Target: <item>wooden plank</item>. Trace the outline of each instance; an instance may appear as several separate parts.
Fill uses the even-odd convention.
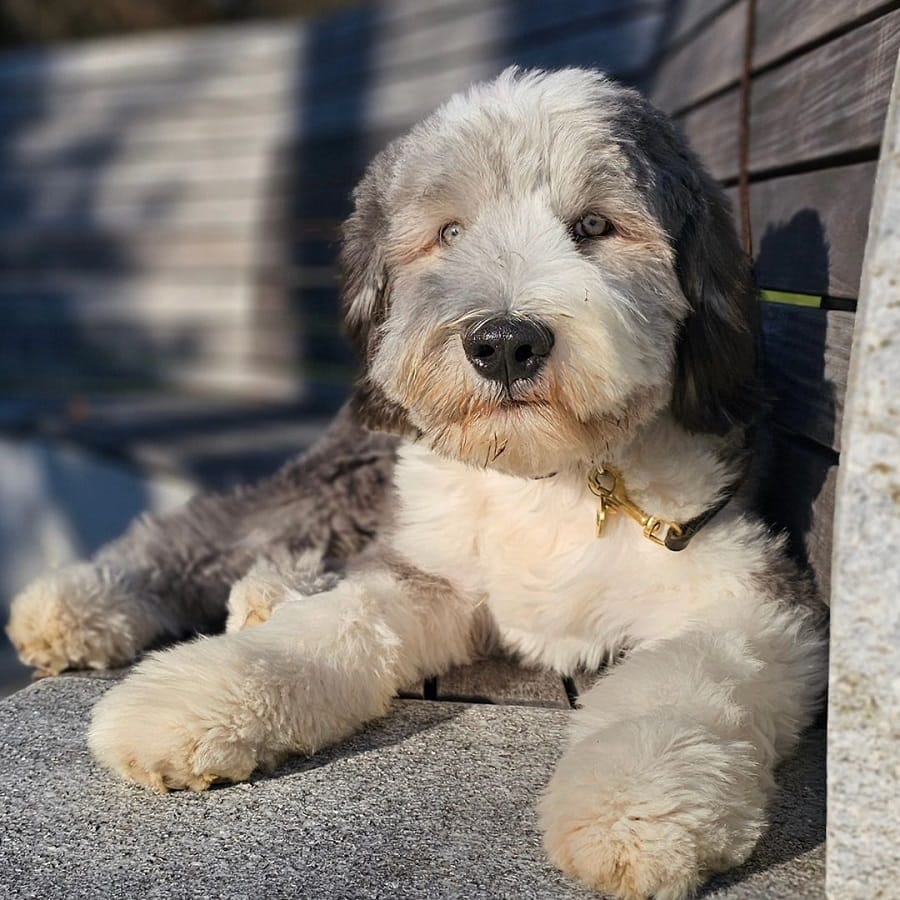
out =
[[[205,223],[199,228],[197,223],[179,222],[177,218],[168,220],[163,228],[158,221],[139,225],[118,223],[114,228],[97,222],[86,221],[78,224],[72,216],[67,220],[51,220],[42,224],[23,222],[16,229],[11,222],[6,229],[0,228],[0,245],[15,246],[17,242],[30,243],[45,241],[52,244],[81,239],[96,239],[110,242],[122,253],[126,253],[128,244],[135,238],[170,241],[183,239],[255,241],[261,236],[277,247],[290,247],[297,241],[306,239],[327,240],[337,239],[341,220],[329,217],[321,218],[310,216],[298,220],[273,222],[263,220],[262,224],[274,226],[272,231],[260,230],[247,221],[236,222],[227,220]]]
[[[862,19],[890,9],[897,4],[892,0],[841,0],[837,2],[810,2],[806,0],[756,0],[755,39],[754,43],[753,64],[754,69],[769,65],[807,45],[817,42],[835,32],[848,28]]]
[[[773,419],[784,431],[799,435],[835,451],[841,450],[841,432],[850,353],[855,316],[852,312],[806,308],[773,303],[762,303],[765,376],[773,406]]]
[[[747,21],[747,0],[741,1],[726,8],[705,27],[658,64],[649,98],[666,112],[673,114],[737,83],[740,78]]]
[[[57,205],[52,197],[39,197],[16,208],[0,211],[0,235],[18,234],[24,229],[60,233],[88,229],[126,233],[150,228],[159,231],[203,232],[210,229],[219,234],[248,235],[264,233],[275,235],[282,226],[295,222],[301,223],[309,216],[316,218],[344,218],[351,210],[350,183],[342,189],[312,183],[297,195],[279,194],[243,198],[217,197],[214,193],[205,199],[183,202],[177,185],[160,185],[157,191],[148,190],[148,200],[98,196],[82,198],[84,202]]]
[[[252,272],[260,280],[287,267],[327,267],[332,274],[339,249],[337,233],[293,241],[248,234],[236,235],[202,232],[192,235],[150,230],[126,235],[85,229],[64,235],[27,231],[0,235],[0,272],[20,277],[33,270],[46,274],[103,274],[113,277],[125,275],[142,276],[154,273],[170,279],[180,275],[184,281],[203,281],[208,283],[248,276]],[[294,282],[310,283],[295,272],[290,274]]]
[[[11,276],[0,277],[0,314],[5,324],[27,324],[31,327],[51,327],[60,322],[83,328],[121,325],[135,328],[159,326],[203,327],[207,324],[241,330],[250,327],[257,330],[280,325],[288,317],[292,329],[306,337],[326,338],[340,334],[340,309],[337,284],[305,286],[282,279],[261,280],[250,278],[190,283],[178,278],[166,278],[156,273],[151,277],[136,279],[105,277],[59,277],[51,279],[34,276],[22,278],[20,287]]]
[[[503,55],[504,64],[511,60],[524,67],[555,68],[577,66],[601,69],[607,74],[626,82],[637,77],[653,56],[664,19],[663,13],[650,13],[615,25],[601,25],[580,29],[575,33],[560,32],[557,36],[538,41],[531,48],[518,51],[510,58]]]
[[[178,357],[159,362],[159,353],[151,357],[159,363],[154,369],[129,370],[126,365],[111,366],[104,370],[90,371],[85,363],[75,364],[66,359],[64,367],[53,369],[49,364],[42,364],[26,374],[14,365],[4,369],[5,360],[0,360],[0,385],[6,393],[26,398],[49,396],[59,399],[84,397],[87,393],[94,396],[163,389],[167,391],[211,394],[215,396],[245,396],[260,400],[305,396],[314,397],[322,382],[315,371],[307,374],[301,366],[291,373],[272,373],[248,368],[229,359],[214,366],[204,359],[198,363]],[[95,348],[86,353],[86,361],[94,360],[98,354]],[[57,358],[51,355],[46,362],[55,362]]]
[[[803,563],[809,565],[814,574],[820,598],[827,605],[830,600],[830,576],[835,487],[838,467],[835,455],[815,449],[815,445],[805,445],[775,430],[771,438],[769,467],[761,486],[759,503],[764,516],[778,529],[788,532],[792,553]]]
[[[721,180],[731,177],[737,172],[739,161],[738,137],[739,133],[739,100],[737,91],[733,90],[704,104],[677,118],[676,122],[713,176]]]
[[[171,322],[200,326],[211,321],[238,326],[245,324],[248,313],[253,307],[255,289],[248,279],[191,284],[179,279],[155,277],[137,279],[106,277],[43,276],[39,273],[28,273],[20,279],[6,275],[0,278],[0,310],[5,323],[15,319],[37,323],[48,323],[60,320],[76,324],[96,324],[102,322],[128,321],[136,323]]]
[[[831,297],[855,299],[859,294],[859,284],[875,175],[876,163],[870,162],[765,180],[751,185],[751,221],[757,281],[762,288]],[[731,188],[728,193],[737,215],[737,191]]]
[[[437,700],[460,700],[515,705],[548,706],[569,709],[569,704],[561,676],[549,671],[523,668],[513,661],[503,658],[490,658],[469,666],[457,667],[437,680]]]
[[[0,81],[7,96],[15,90],[20,96],[31,88],[82,91],[98,84],[136,82],[174,74],[197,77],[226,64],[249,74],[257,67],[294,67],[313,36],[324,48],[355,47],[362,41],[371,40],[374,26],[388,27],[403,20],[403,28],[411,32],[433,23],[435,16],[422,15],[421,7],[414,15],[392,16],[393,3],[382,3],[376,13],[371,9],[357,9],[311,21],[284,20],[187,29],[89,41],[57,48],[21,51],[6,55],[0,68]],[[431,5],[439,20],[449,18],[439,8],[451,5],[464,14],[484,7],[484,3],[459,2],[445,3],[436,0]]]
[[[662,48],[663,52],[676,45],[680,44],[687,38],[704,29],[710,21],[717,17],[727,8],[740,0],[683,0],[675,4],[670,4],[669,16],[663,36]]]
[[[866,150],[878,152],[900,40],[900,13],[898,9],[755,79],[752,88],[751,113],[750,169],[758,172],[822,160],[835,155]]]
[[[17,153],[0,175],[0,190],[35,196],[44,190],[77,194],[80,186],[82,197],[104,192],[156,187],[162,182],[199,186],[233,182],[237,186],[271,185],[281,193],[289,187],[284,183],[290,180],[295,184],[304,179],[337,184],[354,182],[377,151],[383,148],[398,133],[396,128],[384,130],[358,128],[333,137],[305,138],[300,134],[271,143],[236,139],[222,142],[201,136],[185,137],[161,143],[145,131],[148,143],[140,136],[109,131],[104,135],[96,135],[96,142],[76,140],[49,153]]]
[[[211,380],[221,372],[248,372],[245,360],[246,337],[236,328],[211,328],[209,321],[198,327],[173,324],[154,323],[130,328],[121,326],[80,328],[69,323],[61,323],[55,327],[6,321],[0,339],[0,383],[17,384],[30,389],[55,380],[64,395],[76,392],[79,384],[116,377],[130,381],[165,381],[183,369],[206,371]]]

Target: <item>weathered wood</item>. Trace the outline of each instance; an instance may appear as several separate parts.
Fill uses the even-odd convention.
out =
[[[274,236],[268,239],[251,233],[229,234],[202,232],[194,235],[149,229],[131,234],[99,231],[86,228],[66,234],[30,229],[16,233],[0,233],[0,272],[23,278],[29,273],[81,275],[91,273],[113,277],[158,275],[170,279],[180,272],[186,281],[215,281],[253,275],[260,280],[266,278],[270,272],[280,275],[283,269],[326,267],[336,278],[335,263],[339,249],[339,235],[330,231],[321,236],[287,235],[283,241]],[[298,273],[290,271],[289,276],[295,280]]]
[[[788,532],[792,553],[803,563],[809,565],[814,574],[820,598],[826,605],[830,599],[830,579],[834,498],[838,466],[834,454],[817,449],[815,445],[799,442],[775,429],[771,439],[769,467],[760,491],[760,509],[773,526]]]
[[[751,215],[756,277],[761,288],[833,297],[854,299],[858,296],[860,276],[875,174],[876,163],[872,162],[771,179],[755,183],[751,187]],[[738,218],[737,191],[732,189],[728,192]]]
[[[721,180],[731,177],[737,172],[739,164],[739,100],[737,90],[733,90],[701,105],[676,119],[679,126],[691,142],[692,146],[714,177]]]
[[[349,213],[352,190],[364,171],[369,155],[355,149],[355,141],[350,139],[351,150],[338,155],[343,165],[323,164],[319,170],[322,151],[311,145],[302,145],[280,155],[293,158],[293,168],[276,160],[271,171],[245,174],[231,171],[227,165],[214,166],[204,177],[181,178],[174,170],[170,177],[132,178],[113,168],[108,179],[102,165],[75,173],[50,173],[47,186],[42,183],[39,170],[18,181],[0,182],[0,231],[38,225],[63,225],[68,221],[82,227],[120,228],[214,226],[216,222],[255,228],[268,221],[282,222],[325,217],[340,219]]]
[[[304,99],[302,115],[264,116],[265,122],[254,128],[256,118],[251,112],[242,123],[208,117],[200,126],[167,113],[161,126],[159,117],[126,117],[126,125],[103,109],[86,123],[51,120],[46,126],[30,127],[7,138],[13,151],[36,166],[52,163],[78,164],[137,157],[145,161],[199,155],[206,157],[255,155],[276,144],[305,136],[347,136],[376,131],[397,133],[434,109],[451,94],[476,80],[495,75],[506,64],[506,57],[494,48],[470,48],[466,55],[438,65],[433,58],[415,74],[408,72],[396,77],[376,79],[364,89],[354,80],[348,90],[315,92]],[[601,65],[614,75],[638,69],[652,53],[662,16],[655,13],[611,24],[601,24],[574,34],[556,35],[516,54],[519,63],[532,66]],[[245,79],[237,79],[235,89],[255,97],[259,91]],[[157,102],[166,109],[171,93],[165,90]]]
[[[841,431],[850,352],[855,316],[852,312],[804,308],[773,303],[764,303],[762,321],[765,355],[765,373],[773,405],[772,418],[784,431],[796,434],[836,451],[840,450]]]
[[[751,92],[750,146],[749,170],[753,175],[788,168],[828,163],[828,159],[867,152],[875,155],[880,140],[894,62],[900,42],[900,10],[888,14],[780,66],[754,77]],[[738,174],[739,97],[737,87],[696,107],[676,119],[713,174],[720,180],[734,181]]]
[[[710,22],[718,17],[726,8],[741,0],[681,0],[681,2],[669,4],[668,18],[662,40],[660,57],[705,29]]]
[[[517,705],[549,706],[569,709],[569,703],[560,675],[548,671],[523,668],[514,662],[504,658],[490,658],[469,666],[457,667],[437,680],[437,700],[462,700]]]
[[[810,2],[806,0],[756,0],[755,34],[753,60],[754,69],[771,64],[805,46],[821,40],[834,32],[850,27],[864,17],[890,10],[896,4],[891,0],[840,0],[836,2]]]
[[[750,132],[750,166],[753,173],[821,160],[840,154],[870,150],[876,152],[881,139],[890,87],[900,41],[900,13],[898,9],[753,80]]]
[[[42,241],[59,242],[96,237],[116,243],[122,253],[126,253],[129,241],[148,235],[153,239],[176,240],[180,238],[222,240],[251,241],[264,234],[266,240],[277,239],[283,247],[308,236],[317,239],[336,239],[341,219],[311,215],[297,220],[262,216],[254,219],[248,214],[232,219],[213,220],[209,215],[191,214],[181,218],[173,213],[162,220],[158,218],[149,221],[138,216],[120,217],[119,221],[100,221],[88,219],[80,224],[74,215],[53,216],[47,215],[44,222],[23,221],[17,229],[14,222],[0,224],[0,244],[7,242],[13,247],[18,239],[25,242]],[[268,231],[264,229],[276,226],[276,230]]]
[[[599,23],[592,27],[558,31],[519,49],[513,45],[501,57],[504,66],[512,62],[525,67],[554,68],[577,66],[599,69],[620,80],[628,81],[634,79],[644,69],[656,50],[665,19],[661,11],[646,11],[641,16],[610,24]]]
[[[663,110],[673,114],[737,83],[740,78],[747,21],[747,0],[741,1],[726,8],[699,32],[657,65],[649,98]]]

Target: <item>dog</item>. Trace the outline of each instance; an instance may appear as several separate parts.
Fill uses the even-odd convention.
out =
[[[312,754],[386,712],[398,689],[473,659],[486,641],[495,641],[527,663],[566,673],[609,665],[573,714],[570,743],[538,804],[548,856],[560,869],[596,889],[620,898],[686,897],[710,875],[746,861],[764,829],[775,765],[791,751],[822,699],[826,645],[811,580],[788,558],[783,540],[750,511],[746,485],[762,397],[757,378],[757,292],[723,194],[667,118],[636,93],[590,70],[511,71],[458,95],[375,157],[355,192],[342,250],[345,322],[364,366],[352,399],[323,448],[256,489],[196,500],[172,518],[144,520],[94,560],[42,579],[15,600],[8,632],[25,660],[45,671],[128,663],[153,642],[217,622],[229,583],[226,633],[156,651],[97,703],[88,737],[95,758],[124,778],[163,791],[245,779],[293,754]]]

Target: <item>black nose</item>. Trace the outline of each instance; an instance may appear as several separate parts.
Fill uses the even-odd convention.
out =
[[[533,378],[542,367],[552,348],[554,340],[552,331],[541,323],[524,318],[498,317],[477,323],[463,336],[463,347],[469,360],[478,373],[487,379],[501,382],[509,386],[516,380]]]

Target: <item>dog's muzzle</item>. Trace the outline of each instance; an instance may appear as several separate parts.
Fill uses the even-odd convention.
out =
[[[474,368],[484,378],[502,383],[509,387],[516,381],[532,379],[542,368],[551,351],[554,341],[553,332],[540,322],[524,318],[504,317],[495,317],[476,324],[463,335],[463,347],[467,357]]]

